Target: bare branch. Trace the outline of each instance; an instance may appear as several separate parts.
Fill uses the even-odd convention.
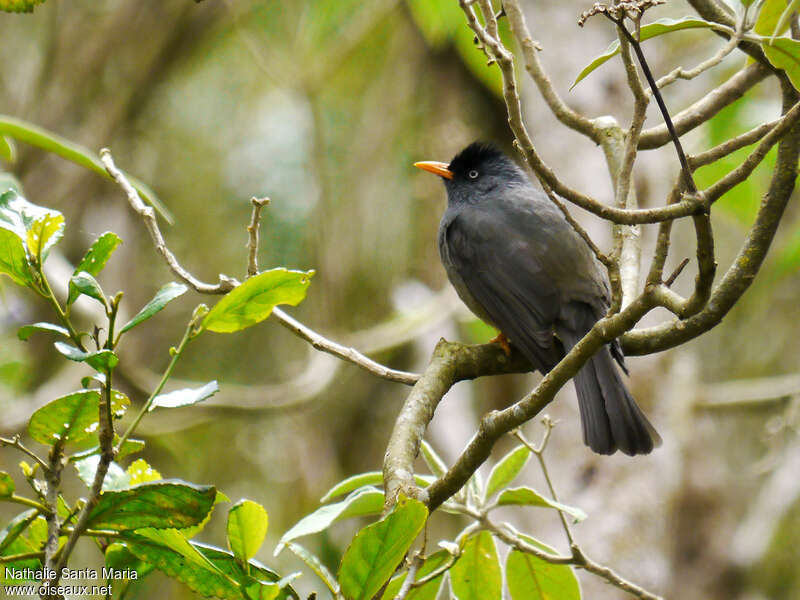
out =
[[[253,207],[251,221],[247,228],[248,234],[248,262],[247,277],[255,276],[258,272],[257,256],[259,243],[259,228],[261,209],[270,202],[269,198],[258,198],[254,197],[250,199]]]
[[[710,149],[695,155],[689,155],[688,160],[691,168],[695,170],[701,167],[712,163],[742,148],[752,144],[758,141],[782,122],[783,118],[779,118],[770,122],[764,123],[746,132],[728,140]]]
[[[754,63],[739,71],[724,83],[708,93],[692,105],[674,115],[672,120],[677,134],[680,136],[694,129],[714,116],[721,110],[739,99],[750,89],[763,80],[771,73],[771,69],[760,63]],[[643,132],[639,141],[639,150],[647,150],[658,148],[670,142],[671,138],[666,125],[659,125]]]
[[[537,43],[533,40],[518,0],[503,0],[503,6],[509,21],[512,33],[521,47],[526,69],[538,88],[543,98],[556,118],[566,126],[585,135],[600,144],[601,134],[593,121],[576,112],[567,105],[558,94],[539,60]]]
[[[153,209],[144,204],[136,191],[116,167],[108,149],[104,149],[100,151],[101,160],[111,176],[123,189],[132,207],[142,218],[150,234],[157,251],[161,254],[174,274],[192,287],[197,292],[207,294],[225,294],[240,283],[234,279],[223,275],[219,276],[220,282],[215,285],[205,283],[196,278],[179,264],[173,253],[167,248],[157,223]],[[274,308],[270,316],[296,335],[310,343],[313,347],[353,363],[382,378],[411,385],[416,381],[418,375],[388,368],[367,357],[355,350],[329,340],[293,318],[278,308]]]

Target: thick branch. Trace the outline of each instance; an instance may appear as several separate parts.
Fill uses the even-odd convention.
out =
[[[399,492],[411,494],[424,500],[425,492],[415,487],[413,476],[413,466],[425,431],[442,397],[456,382],[481,376],[530,371],[533,367],[515,350],[509,358],[497,344],[471,346],[439,340],[430,363],[410,393],[397,419],[388,444],[383,467],[387,506],[393,505]]]

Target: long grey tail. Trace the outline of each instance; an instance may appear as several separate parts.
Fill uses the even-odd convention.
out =
[[[628,455],[648,454],[661,443],[661,438],[636,403],[623,381],[615,361],[624,369],[623,356],[618,342],[602,347],[592,358],[588,360],[574,378],[579,403],[584,441],[594,452],[601,454],[612,454],[618,450]],[[591,307],[583,303],[573,302],[562,309],[562,321],[557,328],[558,335],[567,350],[573,347],[594,324],[597,319]]]
[[[613,454],[617,449],[628,455],[648,454],[657,446],[661,444],[661,438],[638,406],[626,387],[614,362],[609,346],[604,346],[582,368],[574,378],[581,417],[584,442],[595,452],[601,454]]]

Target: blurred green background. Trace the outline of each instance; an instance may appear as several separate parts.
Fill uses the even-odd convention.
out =
[[[306,301],[291,314],[337,341],[353,345],[395,368],[421,370],[440,336],[482,343],[493,334],[472,319],[449,291],[434,242],[445,193],[437,179],[412,168],[414,160],[446,160],[473,139],[493,140],[512,153],[497,71],[475,47],[456,0],[207,0],[198,4],[185,0],[49,0],[32,15],[0,14],[0,112],[30,121],[95,150],[109,146],[118,165],[150,184],[176,216],[165,232],[169,247],[193,274],[212,283],[220,272],[243,278],[251,195],[272,198],[263,215],[259,265],[317,270]],[[793,200],[767,263],[752,289],[718,328],[681,348],[656,356],[629,359],[634,393],[664,437],[664,446],[647,458],[596,457],[582,446],[572,387],[548,411],[557,421],[550,466],[563,499],[590,513],[575,532],[588,554],[642,585],[676,598],[798,598],[800,484],[794,467],[800,459],[799,210]],[[140,430],[149,443],[144,455],[164,476],[217,485],[231,498],[248,497],[268,507],[270,538],[258,558],[285,573],[301,567],[287,552],[274,560],[270,553],[281,533],[317,506],[319,497],[336,481],[360,471],[380,469],[388,434],[408,390],[315,352],[271,320],[236,336],[207,334],[190,347],[176,374],[179,379],[220,382],[222,392],[206,405],[149,415]],[[105,290],[122,289],[130,315],[173,277],[155,252],[145,230],[114,185],[70,163],[19,143],[17,163],[0,165],[20,179],[29,201],[60,210],[68,222],[62,257],[74,264],[100,232],[113,229],[124,241],[101,277]],[[590,116],[610,114],[627,125],[631,103],[619,62],[611,61],[568,93],[576,74],[612,40],[612,30],[599,20],[580,30],[575,21],[588,2],[526,2],[530,28],[543,47],[541,58],[567,103]],[[16,340],[19,325],[49,318],[46,305],[1,279],[0,292],[0,429],[4,435],[24,431],[26,418],[40,404],[79,385],[82,367],[64,362],[46,339]],[[557,123],[520,69],[529,128],[542,154],[569,183],[609,202],[611,186],[600,149]],[[443,402],[427,436],[448,460],[456,457],[485,411],[511,403],[529,389],[536,376],[511,376],[457,385]],[[122,345],[124,389],[139,403],[169,359],[195,304],[216,300],[189,293]],[[719,203],[713,218],[721,272],[728,267],[757,209],[771,170],[768,163]],[[685,139],[689,152],[697,152],[779,114],[777,86],[767,81]],[[707,32],[687,31],[646,42],[645,49],[657,74],[698,63],[724,43]],[[660,204],[678,169],[671,147],[643,155],[635,174],[641,204]],[[673,113],[712,89],[745,63],[739,55],[694,82],[674,84],[664,95]],[[307,542],[333,569],[357,525],[349,521]],[[563,549],[556,516],[536,512],[508,514],[523,529]],[[155,573],[136,597],[192,598],[180,584]],[[684,224],[676,228],[670,264],[694,255],[692,231]],[[698,173],[698,183],[705,187],[744,158],[742,153]],[[621,593],[581,574],[586,598],[619,598]],[[609,246],[609,228],[576,209],[575,213],[604,248]],[[218,518],[201,534],[204,541],[221,544],[225,520]],[[454,535],[460,524],[441,516],[434,525],[434,535]],[[687,3],[673,2],[652,17],[689,15]],[[100,554],[84,543],[74,565],[96,564]],[[308,573],[296,586],[307,593],[322,588]],[[20,457],[3,449],[0,468],[11,470]],[[680,292],[692,289],[691,267],[675,283]],[[645,257],[655,231],[645,228]],[[710,402],[750,399],[720,408]],[[1,522],[15,514],[0,504]],[[524,476],[541,485],[531,466]],[[646,126],[661,123],[653,110]],[[743,378],[760,378],[746,389]],[[656,312],[647,324],[667,317]]]

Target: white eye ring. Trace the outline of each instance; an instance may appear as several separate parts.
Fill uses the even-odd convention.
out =
[[[478,179],[476,178],[480,175],[479,174],[477,170],[471,170],[470,172],[469,170],[468,177],[471,179]]]

